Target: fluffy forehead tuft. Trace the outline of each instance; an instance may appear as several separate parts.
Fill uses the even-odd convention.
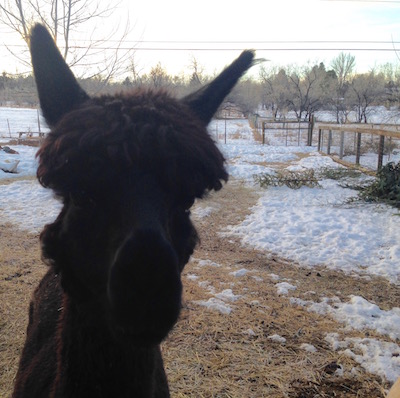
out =
[[[75,191],[96,191],[107,188],[107,184],[135,173],[150,173],[155,174],[166,190],[173,190],[178,195],[200,197],[208,190],[217,190],[221,188],[221,180],[227,181],[227,174],[224,168],[224,158],[208,134],[206,128],[185,104],[162,92],[143,91],[132,95],[105,96],[88,100],[77,109],[66,114],[49,134],[38,153],[39,160],[38,177],[42,185],[51,188],[59,195],[66,196]]]

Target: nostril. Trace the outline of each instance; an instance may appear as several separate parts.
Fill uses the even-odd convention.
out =
[[[135,233],[122,244],[117,253],[109,275],[108,290],[112,313],[120,327],[130,328],[130,333],[142,334],[147,333],[159,334],[161,338],[165,337],[176,321],[179,314],[182,288],[177,255],[169,242],[165,240],[161,234],[150,230],[143,230]]]

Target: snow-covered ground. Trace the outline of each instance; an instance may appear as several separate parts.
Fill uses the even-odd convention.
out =
[[[393,284],[400,284],[400,241],[400,226],[397,210],[384,205],[359,203],[347,204],[347,199],[356,195],[356,191],[341,188],[337,181],[324,179],[320,183],[321,187],[292,190],[286,187],[276,187],[263,190],[259,188],[260,198],[248,217],[238,225],[232,225],[219,232],[227,236],[235,235],[241,238],[243,245],[250,245],[268,254],[275,254],[293,261],[304,267],[322,266],[346,272],[350,275],[366,278],[377,275],[387,278]],[[350,296],[347,302],[342,302],[336,297],[324,297],[318,302],[307,301],[296,297],[296,285],[280,280],[276,274],[272,279],[276,281],[277,294],[286,296],[292,305],[299,305],[318,313],[332,316],[349,329],[374,330],[382,336],[382,340],[370,338],[359,339],[347,338],[342,342],[335,330],[325,337],[333,349],[337,349],[352,357],[368,370],[393,382],[400,374],[400,308],[385,310],[357,295]],[[252,132],[246,120],[231,120],[227,122],[227,144],[221,136],[225,131],[224,121],[212,121],[209,133],[215,137],[218,124],[218,145],[228,160],[228,169],[233,178],[242,179],[253,185],[253,175],[261,172],[270,173],[279,165],[297,170],[313,168],[317,170],[323,167],[340,167],[328,157],[320,155],[314,147],[280,146],[264,146],[254,141]],[[35,148],[20,146],[13,146],[19,155],[10,155],[0,150],[0,163],[20,160],[18,167],[19,175],[13,175],[0,171],[0,178],[21,177],[14,182],[0,186],[0,216],[3,221],[9,221],[19,228],[37,234],[44,225],[56,217],[60,209],[60,204],[32,178],[36,173]],[[221,311],[228,316],[237,297],[230,289],[216,294],[209,303],[199,303]],[[26,114],[17,112],[8,116],[11,124],[19,125],[19,117],[24,118]],[[216,209],[207,207],[196,213],[196,217],[205,217]],[[201,266],[219,266],[207,260],[197,259]],[[244,269],[238,270],[237,278],[249,271]],[[308,345],[303,349],[311,351],[316,348]],[[190,278],[196,281],[196,275],[191,273]],[[271,336],[276,341],[280,341],[279,336]],[[31,119],[36,123],[36,116]]]
[[[16,108],[0,108],[0,146],[2,138],[18,137],[18,132],[38,132],[40,127],[40,131],[48,131],[48,129],[43,118],[38,111],[34,109]]]
[[[305,145],[307,141],[307,132],[304,124],[299,132],[297,123],[291,123],[284,128],[281,124],[282,131],[266,128],[265,137],[267,143],[274,146],[297,146],[299,142]],[[350,128],[341,138],[341,132],[333,130],[330,153],[338,157],[340,152],[340,144],[343,138],[344,149],[343,160],[354,164],[356,160],[355,156],[357,144],[356,134]],[[400,133],[400,109],[394,108],[389,110],[382,106],[375,106],[369,108],[367,112],[368,122],[376,125],[387,124],[392,126],[386,128]],[[378,157],[379,135],[362,134],[360,146],[360,165],[373,170],[377,170],[378,164]],[[385,150],[383,156],[383,164],[400,161],[400,139],[393,137],[385,137]],[[328,122],[336,123],[336,116],[334,112],[330,111],[318,111],[314,114],[316,123],[314,127],[313,136],[313,145],[318,146],[318,132],[319,122],[323,123]],[[328,130],[322,130],[321,152],[328,152]],[[290,112],[284,115],[278,115],[278,119],[287,121],[296,120],[296,116],[294,112]],[[259,109],[258,115],[272,119],[272,112]],[[354,111],[348,114],[348,123],[356,122],[357,116]],[[221,130],[223,133],[224,127],[220,122],[218,131],[221,137]],[[392,125],[397,124],[397,128]]]

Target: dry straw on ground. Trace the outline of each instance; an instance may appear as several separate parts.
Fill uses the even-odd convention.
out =
[[[334,295],[345,301],[349,294],[357,294],[377,303],[382,308],[390,308],[399,304],[400,289],[379,278],[362,279],[323,269],[305,269],[287,261],[243,247],[235,239],[223,237],[218,233],[227,225],[236,224],[245,217],[258,198],[256,191],[233,181],[221,192],[198,205],[215,209],[207,216],[196,220],[202,242],[184,272],[184,298],[181,319],[162,347],[172,395],[176,398],[191,397],[273,397],[309,398],[314,397],[353,397],[380,398],[389,386],[378,377],[367,373],[354,361],[331,349],[325,339],[327,333],[338,332],[342,335],[366,337],[362,332],[346,332],[334,320],[309,312],[304,308],[291,305],[287,296],[279,296],[271,272],[297,285],[296,296],[316,300],[321,297]],[[9,397],[25,332],[30,294],[47,268],[40,261],[38,237],[27,234],[8,224],[0,224],[0,398]],[[210,299],[212,287],[216,293],[230,288],[239,299],[229,304],[233,310],[229,315],[207,309],[195,302]],[[300,348],[302,343],[312,344],[317,350],[311,353]],[[244,267],[248,272],[237,278],[231,273]],[[275,334],[285,338],[285,343],[277,342],[268,338]],[[211,260],[205,266],[200,260]]]

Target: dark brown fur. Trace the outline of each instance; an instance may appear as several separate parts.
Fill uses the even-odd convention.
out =
[[[37,176],[42,185],[52,189],[63,202],[63,209],[55,221],[45,227],[41,235],[43,258],[51,267],[34,293],[30,308],[26,342],[22,354],[13,397],[169,397],[169,391],[159,345],[177,321],[180,309],[182,288],[180,275],[197,242],[197,234],[190,220],[189,210],[196,198],[201,198],[207,191],[220,189],[228,177],[224,167],[224,159],[206,131],[206,126],[219,104],[245,70],[252,64],[253,53],[247,52],[213,82],[196,94],[179,101],[162,92],[142,91],[90,99],[78,85],[45,29],[38,24],[32,32],[31,45],[32,59],[43,113],[52,129],[38,153],[39,161]]]

